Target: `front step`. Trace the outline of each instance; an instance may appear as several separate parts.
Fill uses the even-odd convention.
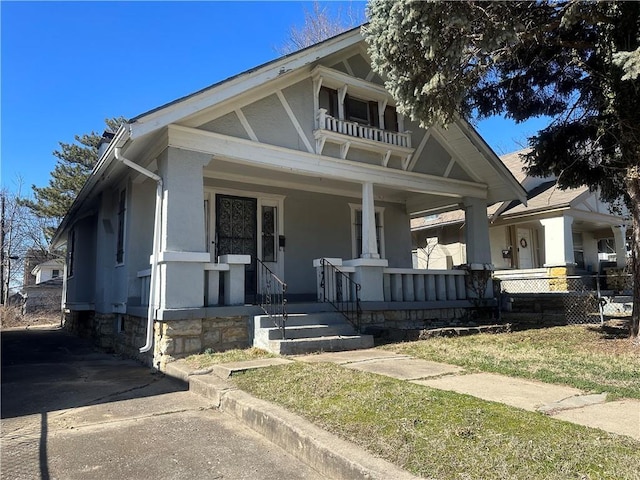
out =
[[[333,312],[323,312],[325,313],[297,314],[288,316],[286,328],[286,339],[281,339],[281,331],[274,327],[272,320],[267,316],[254,316],[254,346],[282,355],[291,355],[304,354],[325,351],[342,351],[369,348],[373,347],[373,335],[359,335],[348,321],[341,314]]]

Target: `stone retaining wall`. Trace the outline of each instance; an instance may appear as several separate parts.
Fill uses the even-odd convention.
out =
[[[249,325],[251,319],[247,316],[238,316],[236,317],[221,317],[201,319],[178,320],[155,322],[154,365],[161,370],[165,369],[166,364],[174,360],[211,349],[217,351],[223,351],[236,348],[247,348],[251,342]]]

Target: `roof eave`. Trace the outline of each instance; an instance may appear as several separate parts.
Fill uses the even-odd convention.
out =
[[[89,177],[81,189],[56,231],[51,241],[51,247],[54,249],[64,244],[64,234],[73,223],[74,218],[81,209],[83,204],[89,196],[100,179],[101,176],[113,162],[115,158],[114,152],[116,147],[121,147],[128,141],[130,134],[130,129],[128,124],[122,124],[119,128],[109,145],[96,164]]]

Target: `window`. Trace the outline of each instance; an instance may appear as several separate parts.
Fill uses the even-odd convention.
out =
[[[74,270],[75,248],[75,228],[69,232],[67,251],[67,266],[68,264],[67,276],[68,278],[73,276]]]
[[[58,269],[53,269],[51,278],[58,278],[60,275],[60,270]]]
[[[124,261],[124,236],[125,222],[126,200],[126,190],[123,189],[120,193],[119,197],[118,208],[118,223],[117,238],[116,261],[117,264],[122,264]]]
[[[395,107],[387,106],[384,113],[384,129],[390,131],[398,132],[399,130],[398,117],[397,112]]]
[[[276,222],[277,216],[277,210],[275,206],[266,206],[262,205],[262,260],[266,262],[277,262],[277,248],[276,244],[277,236]]]
[[[362,209],[360,205],[356,205],[350,204],[351,208],[352,226],[352,250],[353,258],[359,258],[362,254]],[[378,247],[378,252],[381,258],[384,258],[384,236],[383,207],[375,207],[376,239]]]
[[[355,122],[364,125],[374,126],[379,127],[378,108],[378,102],[370,102],[352,97],[347,95],[345,99],[345,115],[347,120]]]
[[[338,96],[336,90],[325,87],[321,87],[319,94],[319,107],[325,109],[327,112],[327,114],[335,118],[339,117],[338,116]]]

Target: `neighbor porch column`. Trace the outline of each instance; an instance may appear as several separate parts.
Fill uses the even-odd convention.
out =
[[[544,227],[545,245],[545,262],[544,266],[550,270],[550,276],[561,276],[573,273],[572,271],[575,266],[574,249],[572,231],[573,217],[566,215],[558,217],[539,220]]]
[[[466,261],[468,265],[475,264],[480,264],[487,265],[492,263],[491,256],[489,229],[489,224],[487,216],[487,204],[485,200],[476,198],[464,198],[465,222]]]
[[[210,262],[210,255],[206,250],[205,242],[203,172],[203,167],[209,162],[210,157],[195,152],[191,152],[170,147],[162,153],[158,160],[159,173],[163,179],[163,201],[161,239],[161,250],[158,261],[160,265],[160,309],[193,308],[203,307],[204,302],[204,264]]]
[[[614,236],[616,255],[616,263],[618,268],[624,268],[626,265],[626,225],[622,224],[624,225],[611,226]]]
[[[362,251],[361,258],[372,259],[380,259],[376,234],[375,207],[373,192],[373,184],[368,182],[363,184],[362,193]]]

